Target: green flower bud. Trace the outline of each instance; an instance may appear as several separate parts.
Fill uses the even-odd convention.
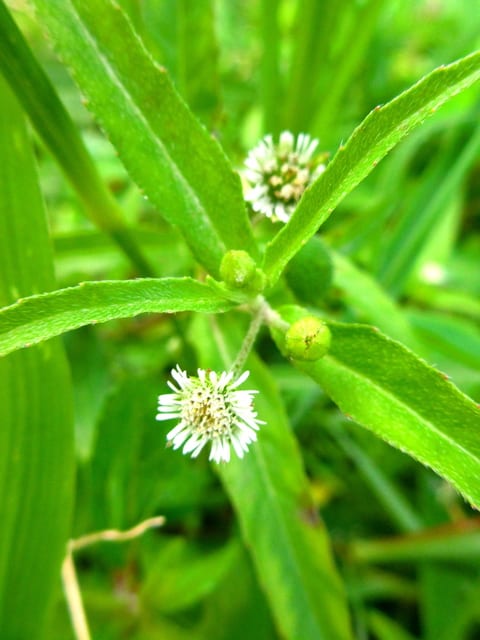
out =
[[[327,325],[321,320],[312,316],[307,316],[291,324],[285,335],[285,351],[288,356],[295,359],[305,361],[314,361],[322,357],[328,352],[331,341],[331,334]]]
[[[227,286],[233,289],[241,289],[253,292],[261,292],[265,288],[266,282],[266,278],[263,272],[257,268],[255,262],[248,253],[242,250],[230,250],[224,255],[220,265],[220,276]]]

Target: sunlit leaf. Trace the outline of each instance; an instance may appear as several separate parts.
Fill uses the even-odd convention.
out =
[[[198,260],[213,274],[217,273],[220,260],[226,249],[239,248],[255,254],[257,250],[247,218],[239,177],[232,170],[220,146],[198,122],[175,90],[165,70],[154,62],[135,33],[126,15],[110,0],[100,3],[90,0],[34,0],[41,22],[47,29],[60,55],[72,70],[73,76],[88,99],[90,107],[118,150],[121,158],[134,179],[165,218],[179,227]]]
[[[448,479],[474,505],[480,505],[480,407],[462,393],[443,375],[400,344],[386,337],[372,327],[357,325],[331,323],[332,342],[330,350],[325,357],[312,363],[296,361],[295,365],[316,380],[337,404],[343,412],[388,442],[417,459]],[[285,312],[292,320],[300,314],[296,309],[290,309]],[[276,334],[279,345],[283,349],[282,335]]]
[[[84,282],[78,286],[24,298],[0,311],[0,355],[4,355],[16,349],[24,347],[88,324],[105,322],[113,319],[131,317],[145,312],[170,313],[192,310],[210,313],[228,310],[233,305],[206,285],[189,278],[166,278],[164,279],[142,279],[121,281]]]

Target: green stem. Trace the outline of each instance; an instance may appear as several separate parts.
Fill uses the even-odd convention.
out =
[[[259,331],[263,323],[273,326],[285,331],[289,326],[270,306],[262,296],[258,296],[252,307],[254,314],[249,328],[234,362],[230,369],[236,377],[242,372],[246,361],[252,349]]]
[[[236,378],[240,374],[253,347],[256,338],[264,320],[265,314],[265,307],[266,303],[262,297],[258,297],[254,307],[253,306],[255,312],[251,321],[249,328],[238,353],[230,369]]]

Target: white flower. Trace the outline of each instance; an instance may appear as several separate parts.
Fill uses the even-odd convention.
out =
[[[290,131],[285,131],[280,134],[278,143],[274,142],[271,135],[265,136],[254,149],[250,151],[245,161],[246,168],[244,174],[251,187],[245,194],[246,201],[250,202],[254,211],[262,213],[273,220],[288,221],[304,191],[325,169],[325,164],[320,163],[321,159],[325,158],[325,154],[316,159],[311,160],[318,144],[318,139],[312,139],[308,134],[300,133],[296,139]]]
[[[198,369],[198,377],[190,377],[178,366],[170,372],[178,387],[170,381],[167,383],[173,393],[159,395],[157,420],[177,419],[181,421],[167,435],[167,440],[176,450],[183,445],[183,453],[196,457],[207,443],[211,441],[211,446],[209,459],[218,462],[230,460],[230,445],[241,459],[251,443],[256,440],[256,432],[264,422],[258,419],[253,407],[253,396],[258,392],[253,390],[236,390],[249,376],[248,370],[235,380],[233,372],[223,372],[219,375],[214,371]]]

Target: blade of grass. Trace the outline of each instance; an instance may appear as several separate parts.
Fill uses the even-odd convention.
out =
[[[480,563],[480,520],[476,518],[437,527],[406,536],[374,540],[359,540],[353,543],[351,547],[352,556],[356,561],[371,563],[387,563],[441,561],[464,563],[468,565]]]
[[[429,230],[439,223],[439,217],[447,210],[446,205],[454,192],[460,187],[462,181],[473,163],[477,160],[480,148],[480,126],[477,126],[464,149],[450,160],[447,173],[440,176],[434,175],[432,181],[426,185],[427,193],[421,192],[418,199],[414,200],[410,209],[405,212],[400,225],[393,237],[384,245],[383,259],[379,268],[380,282],[397,297],[404,291],[405,285],[415,266],[417,258],[429,236]],[[453,151],[458,152],[457,145],[453,145]]]
[[[262,36],[261,40],[263,49],[261,61],[261,94],[263,110],[263,130],[277,136],[280,132],[281,124],[280,120],[281,96],[279,59],[280,53],[279,10],[279,0],[261,0],[260,11],[260,26]]]
[[[58,586],[61,562],[65,553],[73,499],[73,418],[71,388],[68,366],[60,341],[51,341],[26,352],[16,353],[0,360],[0,515],[0,637],[7,639],[37,638],[41,636],[48,610]],[[21,108],[1,76],[0,78],[0,304],[7,304],[20,295],[27,295],[54,287],[52,255],[49,242],[45,212],[43,208],[34,163],[34,157]]]
[[[329,248],[334,268],[333,283],[342,290],[346,302],[356,311],[360,313],[361,319],[372,323],[393,338],[401,341],[411,348],[421,352],[418,341],[410,324],[403,311],[371,275],[363,271],[345,256]]]
[[[113,197],[102,180],[75,126],[44,71],[40,66],[2,0],[0,4],[0,69],[21,103],[43,141],[53,154],[80,197],[87,213],[95,224],[110,235],[130,259],[142,275],[154,275],[152,269],[122,218],[122,213]]]
[[[178,17],[177,44],[177,67],[179,83],[179,90],[194,113],[211,129],[218,120],[220,113],[220,92],[218,62],[219,53],[215,28],[215,9],[213,0],[205,0],[193,3],[189,0],[179,0],[175,3]]]
[[[311,129],[313,134],[329,145],[331,126],[339,112],[340,103],[343,98],[352,78],[361,66],[364,60],[365,52],[372,37],[379,15],[385,4],[385,0],[370,0],[357,9],[351,20],[348,33],[344,35],[343,41],[348,44],[348,54],[346,54],[345,44],[341,49],[331,65],[334,82],[329,83],[328,88],[322,85],[322,91],[317,94],[316,102],[319,106],[316,112]]]
[[[421,520],[397,486],[391,480],[376,462],[342,430],[326,425],[329,431],[346,455],[350,457],[376,497],[401,531],[406,532],[418,531],[422,526]]]

